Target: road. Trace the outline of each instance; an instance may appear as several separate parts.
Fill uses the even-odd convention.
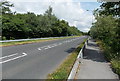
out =
[[[81,43],[82,43],[85,38],[88,38],[85,36],[80,36],[82,37],[77,37],[64,39],[54,40],[45,42],[37,43],[28,44],[13,46],[6,47],[2,47],[2,57],[0,57],[0,63],[2,66],[2,78],[5,79],[46,79],[47,75],[55,70],[66,57]]]

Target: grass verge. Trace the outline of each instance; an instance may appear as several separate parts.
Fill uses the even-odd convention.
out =
[[[97,43],[103,51],[104,53],[104,55],[108,62],[109,61],[111,64],[111,66],[114,72],[118,74],[119,78],[120,76],[120,57],[116,57],[115,55],[117,54],[112,54],[110,50],[109,51],[108,47],[105,46],[102,41],[98,40],[97,39]],[[113,55],[114,55],[114,56],[113,57]]]
[[[32,40],[20,41],[10,42],[6,42],[0,43],[0,47],[8,46],[17,45],[27,44],[41,42],[50,41],[54,40],[63,39],[70,38],[77,37],[79,36],[70,36],[68,37],[55,38],[45,39],[43,39]]]
[[[63,81],[67,80],[68,77],[75,62],[80,50],[83,46],[86,40],[86,38],[83,43],[82,43],[69,55],[67,57],[62,63],[61,65],[60,63],[60,65],[53,73],[49,74],[47,78],[48,80],[52,80],[61,79],[61,81]]]

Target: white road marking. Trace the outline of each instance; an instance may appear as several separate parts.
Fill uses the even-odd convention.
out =
[[[19,58],[23,57],[27,55],[26,53],[22,53],[23,55],[10,59],[0,62],[0,64],[8,62]],[[9,56],[10,58],[10,55]],[[12,55],[11,54],[11,56],[12,56]],[[7,59],[7,56],[6,57]]]
[[[43,49],[48,49],[52,47],[48,46],[45,48]]]
[[[57,44],[52,45],[55,46],[57,46]]]
[[[51,48],[56,46],[53,44],[49,46],[51,47]]]
[[[38,50],[41,50],[39,47]]]
[[[46,46],[40,47],[39,46],[38,50],[42,50],[42,48],[45,48],[43,50],[46,49],[44,50],[51,48],[56,47],[54,46],[62,45],[62,44],[71,42],[77,40],[77,39],[78,38],[74,39],[63,41],[58,43],[54,43]]]
[[[44,47],[40,47],[40,48],[44,48],[49,46],[42,46]]]
[[[16,53],[11,55],[5,56],[0,58],[1,59],[13,56],[17,55],[19,53]]]
[[[47,48],[43,48],[45,49],[49,49],[48,46]]]
[[[51,48],[51,46],[48,46],[48,48]]]
[[[58,45],[62,45],[62,43],[58,43]]]

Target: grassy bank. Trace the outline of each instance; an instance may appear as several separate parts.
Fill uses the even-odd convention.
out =
[[[57,79],[61,79],[61,81],[65,81],[68,77],[74,64],[74,62],[75,62],[77,57],[80,50],[83,46],[85,41],[87,40],[85,39],[83,43],[81,43],[69,56],[61,63],[63,64],[59,64],[61,65],[52,73],[48,75],[48,80],[52,79],[56,80]]]
[[[115,73],[117,73],[120,77],[120,57],[118,53],[118,55],[111,52],[111,51],[108,46],[104,46],[106,45],[102,42],[103,41],[97,40],[97,43],[103,51],[106,58],[111,64],[112,67]]]
[[[41,42],[50,41],[54,40],[63,39],[70,38],[77,37],[79,36],[68,36],[70,37],[66,37],[56,38],[44,39],[31,40],[21,41],[10,42],[6,42],[0,43],[0,47],[7,46],[17,45],[26,44],[34,43]]]

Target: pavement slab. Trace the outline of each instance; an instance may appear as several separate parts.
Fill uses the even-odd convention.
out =
[[[79,70],[77,74],[77,79],[115,79],[113,80],[118,79],[117,73],[116,75],[112,70],[110,66],[110,63],[106,61],[102,52],[99,47],[95,42],[95,40],[91,39],[88,41],[88,43],[85,50],[84,51],[84,56],[82,60],[81,58],[81,62]]]

